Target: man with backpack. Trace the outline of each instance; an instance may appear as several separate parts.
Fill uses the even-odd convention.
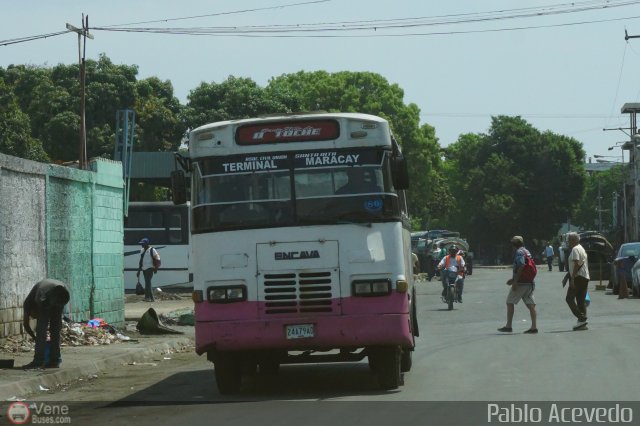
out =
[[[149,302],[153,302],[154,298],[152,290],[152,281],[153,275],[157,272],[160,265],[160,257],[156,249],[150,245],[150,238],[145,237],[138,243],[142,246],[141,251],[141,255],[139,263],[139,268],[136,275],[137,275],[138,279],[142,270],[145,282],[145,296],[144,301]]]
[[[511,286],[506,302],[507,306],[507,325],[497,330],[501,332],[512,332],[512,322],[516,304],[522,299],[531,313],[531,327],[523,333],[528,334],[534,334],[538,333],[537,326],[537,316],[535,306],[534,294],[535,285],[534,281],[537,269],[529,251],[524,246],[522,236],[515,236],[511,239],[511,243],[515,251],[512,278],[507,281],[507,285]]]

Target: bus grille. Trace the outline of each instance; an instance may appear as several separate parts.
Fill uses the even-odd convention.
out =
[[[332,272],[328,271],[308,272],[294,273],[268,273],[263,275],[264,307],[264,314],[291,314],[320,313],[332,313],[334,309],[332,300],[334,296],[332,292],[334,281]]]

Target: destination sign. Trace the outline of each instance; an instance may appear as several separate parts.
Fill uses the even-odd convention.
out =
[[[261,154],[257,155],[252,155],[227,157],[223,159],[217,159],[214,161],[206,161],[201,163],[203,167],[203,174],[224,174],[231,173],[258,172],[284,170],[289,170],[289,157],[285,154]]]
[[[319,167],[342,166],[369,165],[379,165],[382,161],[381,155],[377,152],[365,151],[322,151],[318,152],[307,152],[294,154],[294,168],[300,168]]]
[[[199,162],[203,175],[244,173],[278,171],[290,170],[292,162],[294,169],[329,167],[345,167],[369,165],[381,165],[384,153],[358,150],[339,150],[337,151],[310,151],[291,153],[257,154],[234,156],[204,160]]]
[[[239,127],[236,131],[235,139],[238,145],[256,145],[295,142],[307,142],[331,140],[337,139],[340,134],[340,130],[338,122],[334,120],[307,120],[303,121],[297,121],[275,122],[260,124],[247,125]]]

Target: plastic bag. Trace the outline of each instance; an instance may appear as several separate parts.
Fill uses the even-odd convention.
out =
[[[136,289],[135,291],[136,295],[143,295],[145,294],[145,290],[144,288],[139,281],[138,281],[136,285]]]
[[[588,307],[590,305],[591,301],[590,295],[588,291],[587,292],[585,298],[585,305]]]

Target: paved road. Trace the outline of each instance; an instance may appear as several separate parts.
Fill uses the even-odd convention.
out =
[[[72,386],[63,393],[41,396],[42,400],[101,401],[98,406],[115,401],[109,408],[76,410],[78,418],[104,419],[120,422],[129,421],[134,417],[139,424],[156,424],[199,423],[214,411],[217,419],[233,424],[264,420],[267,414],[275,414],[283,401],[316,401],[313,405],[284,405],[289,419],[306,423],[341,420],[364,413],[393,416],[408,401],[640,401],[640,379],[637,373],[640,362],[640,299],[621,300],[594,289],[595,283],[590,284],[592,304],[589,310],[589,326],[587,331],[572,332],[575,321],[564,301],[560,272],[539,271],[535,295],[538,305],[538,326],[540,333],[536,335],[521,334],[529,327],[529,312],[523,304],[516,305],[513,334],[503,334],[495,331],[505,323],[505,300],[508,289],[505,283],[510,271],[477,268],[465,284],[464,303],[447,312],[439,297],[439,282],[418,282],[419,319],[421,330],[411,372],[405,375],[405,386],[394,392],[380,392],[366,363],[301,365],[284,366],[278,376],[268,377],[255,376],[245,381],[243,393],[236,397],[222,397],[215,387],[212,365],[203,358],[190,353],[176,354],[155,367],[125,366],[87,383]],[[370,404],[329,404],[319,411],[317,401],[366,401],[371,402],[392,401],[382,413],[367,408]],[[310,417],[303,414],[312,408],[324,415]],[[425,406],[432,412],[438,403]],[[236,404],[211,404],[232,401]]]

